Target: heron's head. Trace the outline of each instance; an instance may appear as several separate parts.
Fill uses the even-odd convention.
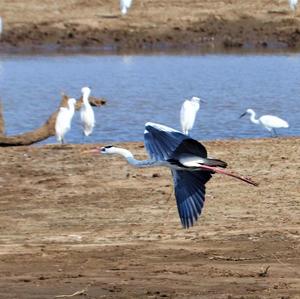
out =
[[[117,148],[111,145],[107,145],[109,146],[99,147],[97,147],[93,149],[83,151],[82,153],[86,153],[103,154],[112,154],[116,153],[116,150]]]
[[[81,153],[84,154],[90,153],[91,155],[91,153],[96,154],[114,154],[116,149],[117,148],[111,145],[109,145],[107,146],[102,147],[98,147],[91,149],[82,151]]]
[[[99,147],[81,152],[82,154],[85,153],[103,154],[117,154],[122,155],[126,158],[132,158],[133,156],[131,152],[125,149],[117,147],[111,145],[107,145],[109,146]]]
[[[83,87],[81,90],[82,94],[88,94],[88,96],[91,92],[91,89],[88,87]]]
[[[100,149],[100,153],[103,154],[115,154],[117,149],[117,148],[111,145],[109,145],[107,146],[101,147]]]

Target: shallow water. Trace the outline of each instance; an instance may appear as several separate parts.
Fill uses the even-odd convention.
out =
[[[278,130],[280,136],[300,136],[300,54],[260,55],[220,54],[216,55],[207,55],[91,55],[67,55],[32,56],[0,55],[0,95],[3,100],[7,134],[16,134],[30,130],[42,124],[58,106],[62,90],[72,97],[79,97],[81,87],[86,85],[91,87],[93,95],[107,98],[107,106],[95,108],[97,125],[92,135],[84,140],[81,129],[78,112],[73,120],[72,127],[66,138],[70,143],[93,142],[139,141],[143,140],[144,123],[148,121],[161,123],[179,129],[179,110],[184,99],[196,96],[204,97],[207,102],[201,106],[194,128],[191,132],[192,137],[203,140],[237,138],[264,137],[270,136],[268,131],[251,123],[248,118],[239,119],[239,115],[247,108],[253,108],[259,115],[272,114],[279,116],[290,123],[290,128]],[[55,143],[55,138],[49,138],[45,143]]]

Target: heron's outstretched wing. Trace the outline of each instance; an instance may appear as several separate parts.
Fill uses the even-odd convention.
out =
[[[171,158],[173,153],[183,140],[190,138],[178,131],[163,125],[162,125],[149,122],[145,124],[145,130],[144,134],[145,146],[151,158],[158,160],[166,160]]]
[[[204,204],[205,198],[205,185],[211,177],[211,173],[207,171],[192,171],[194,172],[179,170],[172,170],[173,177],[176,201],[180,219],[182,224],[185,229],[191,227],[200,215]]]
[[[196,156],[204,158],[208,157],[207,156],[207,152],[205,147],[199,142],[191,138],[190,138],[183,140],[175,150],[173,153],[172,158],[175,159],[176,159],[183,154],[187,154],[189,155]]]
[[[145,126],[144,138],[145,140],[145,146],[151,158],[158,160],[176,159],[179,155],[183,153],[187,154],[191,154],[202,157],[207,157],[207,153],[205,148],[202,144],[195,140],[185,135],[178,131],[163,125],[158,124],[149,122]]]

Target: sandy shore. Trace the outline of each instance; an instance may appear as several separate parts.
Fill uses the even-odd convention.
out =
[[[287,0],[253,0],[249,1],[239,0],[180,0],[176,1],[158,0],[135,0],[127,16],[121,17],[117,0],[63,0],[59,1],[47,0],[43,1],[33,0],[26,1],[22,0],[9,1],[5,0],[0,2],[0,10],[4,23],[4,31],[0,45],[0,50],[30,50],[34,49],[45,50],[73,49],[78,51],[86,49],[105,50],[119,50],[123,51],[149,49],[180,49],[209,50],[240,48],[300,48],[300,15],[292,13],[289,8]]]
[[[266,139],[205,142],[210,154],[228,162],[230,168],[247,175],[260,182],[260,187],[254,187],[233,179],[216,175],[207,185],[207,197],[203,214],[193,229],[185,230],[181,228],[172,191],[171,175],[167,169],[135,169],[128,166],[120,157],[94,156],[79,154],[90,145],[78,145],[6,148],[1,149],[0,278],[0,298],[54,298],[58,295],[69,295],[82,290],[87,298],[294,298],[300,298],[300,217],[300,185],[299,138]],[[145,151],[141,143],[122,144],[137,154],[138,158],[145,158]]]

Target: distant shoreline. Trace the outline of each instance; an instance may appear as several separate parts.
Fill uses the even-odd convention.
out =
[[[119,50],[115,49],[108,49],[93,47],[84,47],[86,48],[72,47],[62,48],[44,45],[42,46],[27,46],[13,47],[6,45],[0,44],[0,55],[25,56],[65,56],[80,55],[103,56],[115,55],[118,56],[135,56],[167,55],[182,56],[187,55],[191,56],[206,55],[290,55],[295,55],[300,54],[300,49],[296,48],[243,48],[236,48],[226,49],[222,48],[206,49],[208,48],[198,49],[192,46],[188,48],[180,48],[174,47],[151,49],[123,49]]]
[[[192,45],[190,47],[180,48],[176,46],[172,47],[166,47],[142,49],[118,49],[98,47],[79,47],[75,46],[71,47],[61,47],[50,45],[46,45],[38,46],[34,45],[28,46],[20,46],[16,47],[9,45],[4,45],[0,43],[0,55],[82,55],[99,55],[103,56],[108,55],[211,55],[258,55],[262,55],[299,54],[300,48],[281,48],[283,47],[273,48],[225,48],[221,47],[217,48],[197,48]]]
[[[133,51],[139,52],[148,51],[188,50],[203,51],[220,51],[236,49],[271,50],[300,50],[300,17],[290,11],[286,0],[279,3],[265,0],[260,1],[256,0],[244,4],[239,1],[224,1],[218,0],[213,3],[202,0],[187,0],[171,5],[169,1],[163,0],[158,4],[154,1],[146,2],[142,4],[135,3],[125,17],[121,17],[118,6],[118,1],[91,0],[88,4],[84,2],[72,3],[66,0],[45,4],[35,0],[29,3],[20,1],[16,3],[0,4],[0,10],[4,28],[0,44],[0,52],[47,52],[68,51],[73,52],[96,51],[104,53],[108,51],[127,53]]]

